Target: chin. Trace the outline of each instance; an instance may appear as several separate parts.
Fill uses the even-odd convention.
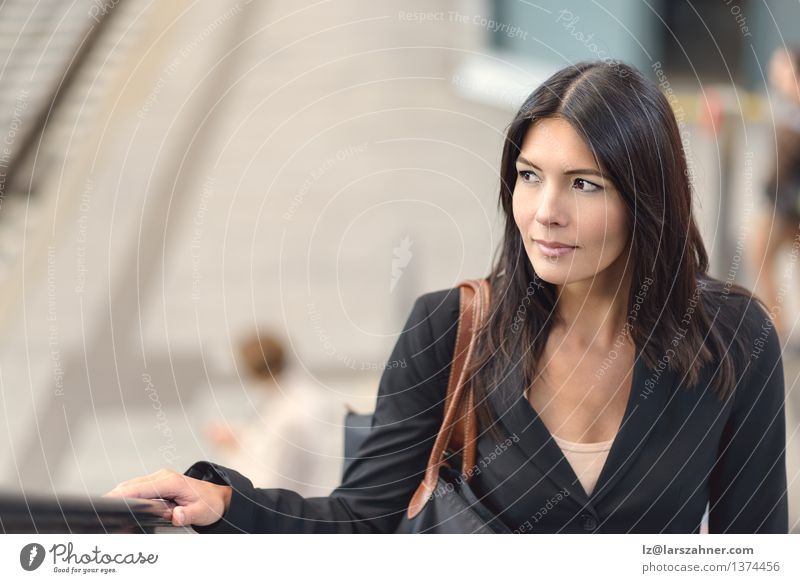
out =
[[[534,270],[539,278],[548,283],[555,285],[564,285],[584,280],[593,276],[594,272],[587,275],[577,268],[573,263],[571,266],[569,261],[562,263],[557,261],[552,263],[547,260],[538,260],[531,262]]]

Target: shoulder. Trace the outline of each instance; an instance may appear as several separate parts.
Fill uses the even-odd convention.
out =
[[[777,368],[782,365],[782,350],[780,338],[775,327],[773,316],[759,299],[748,292],[725,295],[715,294],[711,305],[717,307],[717,317],[724,318],[725,322],[724,329],[729,331],[730,338],[726,339],[726,345],[732,350],[736,339],[740,342],[745,351],[738,365],[742,366],[744,374],[751,380],[761,380],[771,377]]]
[[[431,342],[438,342],[448,336],[451,330],[454,338],[460,312],[460,287],[454,287],[424,293],[417,298],[413,306],[407,327],[412,326],[424,329]]]
[[[424,293],[416,298],[380,380],[376,410],[376,425],[391,424],[392,420],[423,419],[440,420],[443,410],[450,367],[454,351],[459,313],[460,290],[456,287]]]
[[[407,351],[412,352],[415,356],[429,361],[443,367],[451,360],[454,349],[460,310],[460,287],[455,287],[427,292],[418,296],[414,303],[401,335],[400,344],[407,345]]]
[[[460,287],[454,287],[428,292],[423,294],[418,297],[415,303],[415,309],[423,310],[431,320],[431,325],[448,325],[458,320],[460,304]]]
[[[705,304],[709,311],[710,319],[720,319],[732,334],[749,338],[760,333],[767,328],[774,328],[772,318],[761,301],[748,290],[737,285],[730,291],[719,280],[713,280],[711,285],[706,284],[705,299]]]

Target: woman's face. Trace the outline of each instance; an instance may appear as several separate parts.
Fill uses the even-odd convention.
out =
[[[528,130],[516,162],[517,176],[513,192],[513,213],[528,256],[536,273],[545,281],[559,286],[579,282],[618,286],[625,268],[629,228],[623,200],[610,179],[603,174],[591,150],[569,123],[562,118],[547,118],[535,122]],[[568,247],[554,248],[547,246],[547,242],[561,244]]]
[[[793,56],[784,49],[778,49],[774,51],[769,64],[769,77],[772,85],[780,91],[784,97],[800,102],[800,89],[798,89],[797,80],[798,71],[795,70]]]

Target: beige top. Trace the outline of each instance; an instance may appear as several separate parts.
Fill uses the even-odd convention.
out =
[[[555,441],[561,449],[565,457],[572,467],[587,494],[591,495],[614,439],[601,442],[583,443],[568,441],[553,435]]]
[[[565,440],[551,433],[554,440],[562,451],[564,456],[574,471],[587,494],[591,495],[601,472],[614,439],[600,442],[582,443]],[[528,399],[530,387],[526,387],[524,391],[525,398]]]

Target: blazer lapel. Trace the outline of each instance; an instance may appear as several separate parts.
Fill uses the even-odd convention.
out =
[[[591,496],[587,495],[574,471],[538,414],[524,396],[525,381],[520,360],[515,359],[498,387],[490,393],[490,400],[497,415],[509,433],[520,438],[516,445],[521,448],[532,463],[559,488],[566,488],[573,499],[583,505],[589,502],[595,504],[605,496],[621,478],[641,451],[651,430],[655,425],[677,377],[669,367],[657,375],[651,371],[640,357],[640,352],[637,348],[634,364],[631,390],[619,432],[615,438]]]
[[[592,503],[596,504],[606,496],[620,480],[646,446],[649,436],[658,423],[679,376],[676,372],[667,366],[663,371],[657,372],[646,365],[637,348],[631,389],[626,410],[617,435],[610,450],[605,464],[602,469],[591,498]]]
[[[573,470],[537,413],[530,405],[524,395],[525,381],[521,364],[517,360],[506,372],[505,376],[498,387],[490,393],[490,399],[498,416],[510,435],[516,434],[519,438],[516,445],[522,449],[529,461],[537,467],[541,473],[554,483],[558,489],[567,488],[572,499],[584,506],[588,498]]]

